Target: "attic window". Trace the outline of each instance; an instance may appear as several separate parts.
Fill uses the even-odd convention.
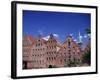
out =
[[[70,40],[68,40],[68,46],[72,45],[71,44]]]
[[[38,41],[40,42],[40,38]]]

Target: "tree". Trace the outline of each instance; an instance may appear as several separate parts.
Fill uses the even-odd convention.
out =
[[[86,31],[85,32],[86,34],[90,34],[91,32],[92,31],[88,28],[84,30]]]
[[[74,61],[70,60],[69,59],[68,66],[70,67],[78,65],[77,64],[76,59],[72,60]]]
[[[87,37],[91,38],[90,35],[91,35],[91,31],[90,28],[86,28],[84,31],[84,36],[89,36]]]
[[[91,51],[89,50],[83,54],[82,59],[82,63],[85,63],[89,65],[91,64]]]

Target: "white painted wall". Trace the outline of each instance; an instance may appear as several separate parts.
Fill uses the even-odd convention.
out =
[[[11,38],[11,10],[10,12],[11,8],[11,4],[10,4],[12,0],[1,0],[0,3],[0,80],[11,80],[10,76],[11,70],[11,65],[10,67],[11,63],[11,40],[10,42]],[[100,80],[100,69],[99,70],[99,74],[87,75],[83,75],[71,76],[55,77],[41,78],[29,79],[25,79],[28,80],[42,80],[40,79],[45,80]],[[99,6],[98,10],[99,8],[99,15],[100,13],[100,0],[29,0],[31,1],[44,2],[57,3],[72,4],[76,4],[91,5],[97,5]],[[100,61],[100,53],[99,55],[100,50],[100,48],[98,54],[99,60],[97,61]],[[98,32],[100,35],[100,27],[98,27]],[[98,23],[100,20],[100,14],[98,17]],[[98,38],[99,40],[97,41],[100,41],[100,36]],[[29,1],[27,0],[20,0],[23,1]],[[100,63],[98,64],[99,66],[100,67]],[[97,25],[100,26],[100,24]],[[100,42],[97,43],[100,44]],[[98,46],[99,48],[100,46],[100,45]]]

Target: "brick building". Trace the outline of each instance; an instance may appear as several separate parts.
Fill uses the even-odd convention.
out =
[[[59,51],[58,50],[58,55],[59,59],[58,57],[60,65],[60,66],[64,67],[63,66],[67,67],[65,66],[72,66],[70,65],[74,66],[79,63],[81,62],[81,61],[80,57],[82,53],[82,49],[81,45],[76,43],[72,38],[71,36],[68,36],[64,43],[62,45]]]
[[[27,36],[23,37],[23,69],[29,68],[33,68],[30,66],[29,66],[32,62],[32,56],[31,58],[32,54],[32,46],[34,45],[33,40],[34,39],[30,36]]]
[[[59,43],[53,35],[54,34],[50,34],[50,36],[48,40],[47,41],[43,39],[43,38],[40,34],[37,38],[33,38],[30,36],[25,36],[23,39],[23,69],[29,69],[34,68],[32,69],[36,68],[34,69],[39,68],[50,68],[54,67],[52,68],[60,67],[75,66],[76,64],[80,64],[81,62],[81,55],[83,51],[81,50],[83,50],[80,43],[76,43],[72,38],[71,36],[68,36],[64,42],[63,44],[59,44]]]

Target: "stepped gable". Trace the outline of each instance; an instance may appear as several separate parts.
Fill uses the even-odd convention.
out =
[[[23,47],[30,47],[34,44],[35,38],[34,40],[32,36],[24,36],[23,39]]]
[[[61,44],[53,34],[50,34],[50,36],[48,40],[45,42],[48,42],[52,40],[54,42],[55,42],[57,47],[61,47]]]
[[[50,34],[50,39],[49,37],[48,41],[53,40],[51,41],[57,42],[57,41],[53,35],[54,34]]]
[[[39,34],[35,39],[35,43],[37,43],[40,39],[45,46],[46,44],[46,40],[43,39],[43,35]]]

